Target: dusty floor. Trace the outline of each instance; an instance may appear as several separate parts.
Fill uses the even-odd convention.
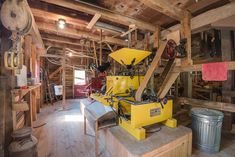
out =
[[[38,151],[39,157],[95,157],[94,138],[94,134],[92,130],[88,128],[88,135],[84,136],[83,133],[83,117],[81,114],[79,107],[79,100],[67,100],[67,110],[61,110],[60,102],[55,105],[43,108],[38,116],[38,120],[34,124],[34,135],[39,139],[38,147]],[[223,134],[222,143],[222,148],[220,152],[216,154],[211,155],[199,151],[194,149],[192,157],[235,157],[235,134],[229,133]],[[101,153],[100,157],[111,157],[102,147],[100,149]]]

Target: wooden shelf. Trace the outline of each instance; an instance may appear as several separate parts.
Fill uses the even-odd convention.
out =
[[[21,93],[21,98],[25,96],[27,93],[40,87],[41,87],[41,84],[37,84],[33,86],[28,86],[28,89],[14,89],[11,91],[13,95],[19,95],[17,94]]]
[[[14,130],[19,128],[19,127],[23,125],[31,126],[32,128],[33,123],[37,118],[37,114],[40,110],[40,104],[37,100],[41,98],[39,98],[40,96],[39,92],[41,85],[42,84],[37,84],[33,86],[28,86],[28,88],[26,89],[15,89],[11,90],[12,96],[12,102],[15,103],[22,100],[24,96],[25,102],[26,100],[29,105],[29,111],[25,111],[24,114],[24,116],[19,119],[21,120],[17,120],[16,115],[17,115],[17,111],[12,111],[13,115],[13,126]]]

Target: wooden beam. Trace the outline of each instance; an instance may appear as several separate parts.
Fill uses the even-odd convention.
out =
[[[37,23],[39,30],[41,30],[47,33],[57,34],[58,35],[67,37],[77,39],[87,38],[91,40],[99,41],[100,39],[99,35],[93,34],[89,32],[83,31],[73,28],[67,27],[63,29],[63,30],[56,27],[56,25],[47,23],[37,22]],[[124,46],[126,45],[125,41],[121,40],[121,39],[105,37],[104,40],[109,43]],[[107,38],[108,40],[105,39]]]
[[[166,77],[161,85],[160,89],[158,90],[157,97],[162,98],[164,98],[165,97],[172,86],[174,82],[175,82],[178,77],[180,73],[181,72],[172,72],[172,69],[168,72],[168,73]],[[172,65],[173,67],[172,68],[174,68],[175,64],[173,65]]]
[[[210,101],[203,100],[197,99],[188,98],[184,97],[178,97],[175,102],[178,104],[178,103],[182,105],[186,104],[189,105],[193,106],[194,107],[200,107],[214,109],[224,111],[231,112],[235,113],[235,104],[229,103],[220,102]]]
[[[66,68],[66,62],[65,57],[66,59],[66,53],[64,48],[63,51],[63,56],[64,56],[62,60],[62,70],[63,68],[62,74],[62,78],[63,92],[62,101],[62,105],[63,109],[66,109],[66,70],[65,72]]]
[[[202,69],[202,64],[196,64],[194,65],[180,66],[176,66],[173,70],[173,72],[186,72],[201,71]],[[228,70],[235,70],[235,61],[230,61],[226,62],[228,65]]]
[[[230,30],[222,30],[221,33],[221,43],[222,57],[222,61],[230,61],[232,60],[233,52],[233,46],[231,40],[231,34]],[[223,93],[224,90],[232,90],[234,78],[233,77],[233,72],[231,71],[229,71],[227,75],[227,80],[222,82],[222,102],[231,103],[232,103],[232,97],[228,96]],[[224,118],[227,121],[224,121],[223,125],[223,129],[229,131],[232,129],[232,120],[233,115],[230,113],[225,113]]]
[[[127,31],[121,34],[120,36],[123,37],[127,35],[137,29],[137,27],[132,27],[134,28],[131,28]]]
[[[233,2],[218,8],[210,10],[205,13],[199,15],[193,18],[192,17],[191,24],[191,28],[192,30],[196,30],[205,26],[210,25],[210,24],[225,18],[235,15],[235,2]]]
[[[102,59],[103,55],[102,50],[102,43],[103,33],[101,32],[103,32],[101,29],[100,34],[100,47],[99,60],[99,64],[101,67],[102,63]]]
[[[182,36],[182,38],[186,38],[187,41],[186,46],[187,55],[186,53],[186,59],[183,59],[182,63],[183,65],[186,64],[192,64],[191,53],[192,49],[191,51],[191,26],[190,28],[191,22],[190,24],[191,20],[191,13],[187,11],[184,11],[183,18],[181,22],[182,26],[182,32],[181,30]]]
[[[33,8],[31,8],[32,12],[34,16],[34,17],[41,18],[48,20],[54,21],[58,21],[58,19],[62,19],[66,20],[66,23],[69,24],[73,25],[77,27],[81,27],[85,28],[86,27],[88,23],[87,21],[75,18],[73,18],[59,14],[50,12],[44,10]]]
[[[76,39],[68,38],[60,36],[53,34],[42,34],[42,39],[48,41],[59,43],[63,44],[67,44],[76,46],[80,47],[78,46],[82,46],[82,43],[81,45],[80,40]]]
[[[210,10],[195,17],[191,18],[191,29],[192,33],[193,33],[197,32],[205,27],[207,28],[209,26],[217,21],[224,19],[231,16],[235,15],[235,2],[234,2],[227,4],[218,8]],[[161,34],[161,35],[164,39],[168,33],[178,30],[180,30],[181,26],[182,25],[178,24],[167,29],[162,31]],[[153,43],[153,36],[151,40]]]
[[[63,43],[59,43],[54,41],[44,40],[44,44],[47,46],[50,46],[58,48],[69,48],[74,50],[78,50],[81,51],[81,46],[79,46]]]
[[[141,97],[143,92],[146,87],[148,82],[149,82],[149,80],[154,72],[154,71],[158,65],[159,60],[160,61],[162,54],[163,53],[167,43],[165,40],[164,42],[162,42],[152,62],[145,75],[143,80],[140,85],[135,95],[135,100],[137,101],[141,101]]]
[[[222,94],[227,96],[232,97],[234,98],[235,96],[235,91],[228,91],[224,90],[223,89]]]
[[[183,10],[180,9],[180,8],[173,5],[168,2],[170,1],[164,0],[140,0],[141,3],[142,1],[142,3],[150,8],[151,8],[157,11],[170,17],[180,21],[183,17]]]
[[[139,29],[148,30],[152,32],[156,31],[155,30],[155,26],[153,24],[140,20],[135,19],[124,15],[119,14],[121,13],[116,13],[112,11],[105,9],[101,8],[86,4],[86,3],[72,1],[62,0],[52,0],[54,1],[48,0],[41,0],[41,1],[56,5],[60,6],[74,10],[87,13],[93,15],[97,14],[96,13],[101,15],[102,19],[104,19],[117,23],[128,26],[132,24],[135,24]]]
[[[188,10],[192,13],[194,13],[201,10],[202,9],[218,2],[222,0],[201,0],[187,7],[187,11]]]
[[[49,75],[49,79],[51,79],[57,74],[60,72],[61,72],[62,68],[63,69],[61,65],[60,67],[50,74]]]
[[[160,35],[161,29],[159,25],[158,27],[157,25],[156,30],[153,35],[154,40],[153,41],[153,46],[154,48],[158,48],[160,44],[159,45],[160,39]]]
[[[93,27],[99,19],[100,19],[101,15],[96,13],[89,23],[86,28],[88,29],[92,29]]]
[[[98,64],[98,60],[97,55],[95,42],[94,41],[92,42],[93,46],[94,54],[96,66],[100,65]]]
[[[211,24],[211,27],[219,29],[220,29],[235,30],[235,15],[230,17],[229,17],[225,19],[217,21],[217,22]]]

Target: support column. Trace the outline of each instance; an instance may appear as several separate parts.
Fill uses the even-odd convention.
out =
[[[65,72],[66,68],[65,63],[66,53],[65,49],[63,50],[64,56],[62,60],[62,65],[63,69],[62,76],[63,89],[63,93],[62,104],[64,110],[66,106],[66,101],[65,103],[66,99],[66,79],[65,74],[66,70]]]
[[[221,41],[222,57],[222,61],[231,61],[232,59],[232,48],[231,31],[227,30],[222,30],[221,33]],[[232,129],[232,113],[228,112],[224,112],[224,118],[223,129],[229,131]],[[222,93],[223,93],[223,91],[231,91],[232,89],[233,80],[232,77],[233,77],[232,74],[233,73],[232,71],[228,71],[228,80],[223,82],[222,84]],[[226,96],[228,95],[222,94],[222,101],[223,102],[231,103],[232,101],[232,100],[231,96]]]
[[[184,38],[188,39],[187,40],[186,48],[187,54],[186,58],[184,59],[182,59],[182,65],[192,65],[191,52],[191,13],[188,11],[184,11],[184,17],[182,21],[181,22],[182,27],[181,34],[181,39]],[[188,73],[182,74],[184,79],[184,95],[188,97],[192,97],[192,78],[189,72]]]

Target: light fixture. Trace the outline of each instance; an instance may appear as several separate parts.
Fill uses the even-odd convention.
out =
[[[128,42],[128,39],[125,39],[125,42]]]
[[[58,27],[58,28],[63,29],[65,28],[66,22],[64,19],[59,19],[57,23]]]
[[[70,51],[69,56],[70,57],[72,57],[72,53]]]

